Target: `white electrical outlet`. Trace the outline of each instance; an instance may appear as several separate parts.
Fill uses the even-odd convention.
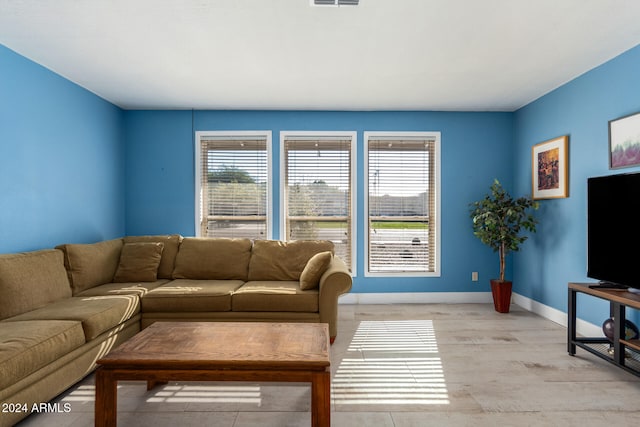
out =
[[[472,272],[471,278],[472,276],[472,281],[478,281],[478,272]]]

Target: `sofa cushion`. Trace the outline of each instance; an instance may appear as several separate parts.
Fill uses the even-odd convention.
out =
[[[171,235],[161,235],[139,236],[128,236],[124,237],[124,242],[129,243],[152,242],[163,243],[164,247],[162,253],[161,259],[157,274],[158,279],[171,279],[175,265],[175,260],[180,244],[182,240],[182,236],[177,234]]]
[[[123,239],[115,239],[91,244],[66,244],[58,246],[65,254],[65,264],[74,295],[89,288],[107,283],[111,283],[119,263],[120,255],[123,244]]]
[[[81,346],[86,342],[80,321],[48,321],[18,321],[12,322],[6,321],[0,322],[0,390],[5,388]]]
[[[50,249],[23,253],[0,255],[0,320],[42,307],[51,302],[71,296],[71,289],[63,261],[63,254],[60,250]]]
[[[164,244],[159,242],[140,242],[136,243],[124,243],[121,252],[118,267],[112,281],[117,283],[128,282],[155,282],[157,279],[158,268],[161,260]]]
[[[34,320],[71,320],[80,321],[87,341],[91,340],[114,327],[128,320],[139,312],[140,308],[139,297],[135,295],[116,295],[112,296],[82,297],[69,298],[52,303],[42,308],[7,319],[3,322]]]
[[[252,244],[250,239],[228,238],[187,238],[183,239],[176,257],[173,278],[178,279],[246,280]]]
[[[199,280],[177,279],[149,292],[142,300],[142,307],[144,312],[196,312],[231,311],[231,296],[234,291],[242,286],[244,282],[240,280]]]
[[[310,258],[303,270],[300,277],[300,288],[303,290],[307,290],[317,288],[323,273],[327,270],[333,256],[331,252],[325,251],[317,254]]]
[[[302,272],[308,261],[312,256],[320,252],[329,251],[333,253],[334,249],[334,244],[330,241],[308,240],[303,240],[287,242],[271,240],[256,240],[253,246],[249,268],[248,280],[270,281],[287,280],[298,281]]]
[[[77,297],[94,296],[125,295],[135,295],[142,297],[152,290],[170,281],[166,279],[162,279],[152,282],[134,282],[112,283],[101,285],[91,288],[76,295]]]
[[[263,311],[264,312],[319,312],[318,295],[318,289],[304,291],[300,289],[298,281],[251,281],[246,283],[241,287],[235,291],[232,297],[232,311],[245,312]]]

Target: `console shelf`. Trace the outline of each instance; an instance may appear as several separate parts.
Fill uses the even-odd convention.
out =
[[[626,307],[640,309],[640,295],[623,290],[615,289],[591,289],[588,283],[569,283],[568,288],[568,351],[571,356],[576,355],[576,348],[579,347],[635,375],[640,377],[640,339],[628,340],[623,339]],[[576,337],[576,302],[578,293],[587,294],[610,302],[610,315],[614,320],[614,335],[613,343],[604,337]]]
[[[637,339],[633,340],[624,340],[620,339],[621,343],[628,347],[632,349],[640,352],[640,340]]]

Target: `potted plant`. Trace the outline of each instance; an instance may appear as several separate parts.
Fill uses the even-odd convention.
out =
[[[529,237],[522,234],[524,231],[535,232],[537,222],[530,210],[538,208],[538,203],[527,197],[522,197],[514,199],[502,186],[496,178],[490,188],[490,192],[482,200],[470,203],[470,214],[473,224],[473,232],[482,242],[499,254],[500,275],[499,279],[491,279],[491,286],[495,309],[499,312],[508,313],[511,299],[512,282],[505,280],[505,259],[507,254],[512,251],[518,251],[521,244]]]

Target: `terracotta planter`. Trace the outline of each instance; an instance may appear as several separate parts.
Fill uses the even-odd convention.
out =
[[[512,281],[501,281],[493,279],[491,281],[490,279],[495,311],[502,313],[508,313],[510,307],[512,291]]]

